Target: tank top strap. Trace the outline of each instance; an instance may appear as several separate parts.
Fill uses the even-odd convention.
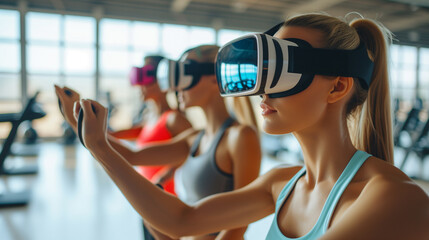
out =
[[[190,156],[195,156],[195,154],[199,146],[201,140],[205,132],[205,130],[201,130],[196,138],[193,143],[190,150]]]
[[[214,139],[211,145],[210,149],[216,149],[218,145],[226,130],[232,125],[235,120],[233,118],[229,117],[230,118],[226,119],[219,129],[218,129]]]
[[[322,221],[322,229],[325,233],[329,226],[330,221],[337,204],[343,193],[360,168],[363,164],[371,155],[363,151],[357,150],[336,182],[333,187],[326,201],[325,206],[322,210],[320,217]]]
[[[355,153],[332,188],[323,207],[320,215],[316,223],[310,231],[306,235],[293,239],[300,240],[318,239],[326,233],[333,213],[340,198],[350,182],[362,165],[371,155],[365,152],[358,150]],[[291,239],[283,235],[277,223],[278,212],[280,208],[300,177],[305,174],[305,167],[303,167],[286,185],[280,194],[277,200],[275,216],[266,238],[267,239]]]
[[[233,118],[229,117],[230,118],[226,119],[219,129],[218,129],[214,138],[211,145],[206,153],[209,152],[213,152],[217,147],[224,133],[229,126],[235,121]],[[205,132],[205,130],[201,130],[201,131],[195,140],[191,148],[190,155],[191,156],[195,156],[196,152],[197,151],[201,140]]]
[[[284,201],[285,201],[285,198],[287,198],[299,179],[304,175],[306,171],[305,167],[302,167],[288,182],[282,190],[277,198],[276,204],[276,208],[275,213],[277,216],[280,207],[282,206]]]

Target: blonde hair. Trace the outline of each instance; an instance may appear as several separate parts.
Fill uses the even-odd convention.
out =
[[[294,17],[285,22],[284,26],[294,26],[305,27],[320,30],[325,36],[324,47],[330,49],[354,49],[358,47],[361,41],[366,45],[369,57],[374,61],[374,67],[369,90],[365,90],[361,85],[359,79],[354,79],[354,91],[353,95],[346,106],[346,115],[348,120],[352,141],[356,148],[367,152],[388,162],[393,163],[393,146],[392,129],[388,75],[387,62],[387,40],[391,39],[391,33],[380,24],[368,19],[356,19],[348,23],[340,19],[323,14],[307,14]]]
[[[257,128],[257,123],[253,108],[251,103],[249,97],[232,97],[233,101],[232,106],[233,115],[235,116],[237,121],[241,124],[251,126]],[[217,54],[220,47],[216,45],[202,45],[189,49],[183,53],[188,54],[193,56],[196,61],[201,62],[211,62],[215,63]]]

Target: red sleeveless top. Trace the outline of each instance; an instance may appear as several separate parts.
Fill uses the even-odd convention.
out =
[[[156,142],[160,142],[168,140],[172,138],[172,136],[167,127],[167,121],[168,117],[172,111],[167,111],[162,114],[158,121],[154,125],[148,126],[144,126],[141,130],[137,139],[136,143],[139,148],[144,147],[149,144]],[[171,167],[165,166],[138,166],[138,172],[145,177],[151,181],[157,174],[167,170]],[[175,194],[174,189],[174,183],[173,178],[166,181],[163,187],[166,191]]]

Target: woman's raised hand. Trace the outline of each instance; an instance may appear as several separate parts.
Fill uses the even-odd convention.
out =
[[[55,86],[55,92],[58,98],[58,101],[61,113],[62,113],[65,119],[76,132],[77,128],[77,123],[73,115],[73,107],[75,102],[80,100],[80,94],[75,91],[67,87],[62,88],[56,85]]]
[[[82,99],[80,102],[76,102],[74,106],[74,118],[77,123],[78,127],[78,134],[82,142],[82,144],[90,150],[97,147],[99,143],[107,143],[107,122],[108,110],[99,103],[95,101]]]

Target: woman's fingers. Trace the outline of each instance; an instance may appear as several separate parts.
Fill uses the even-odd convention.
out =
[[[60,102],[62,103],[63,101],[63,92],[61,88],[56,85],[55,86],[55,92],[57,96],[58,97]]]
[[[107,109],[102,105],[98,102],[93,100],[88,100],[90,101],[94,112],[100,113],[101,114],[97,114],[97,118],[98,117],[104,116],[103,117],[107,114]]]
[[[67,87],[62,88],[57,85],[55,85],[55,91],[58,98],[60,110],[64,117],[67,122],[74,128],[75,128],[76,124],[75,118],[74,107],[75,102],[79,100],[80,99],[80,95],[75,91]]]
[[[73,114],[75,119],[77,120],[78,118],[79,112],[81,108],[80,101],[76,101],[74,104],[73,109]]]
[[[81,120],[77,128],[81,130],[80,135],[82,141],[87,148],[90,149],[92,148],[91,144],[95,144],[99,140],[102,138],[106,138],[107,120],[107,109],[97,102],[92,100],[85,100],[83,98],[80,102],[81,112],[83,112],[78,114],[78,121]],[[78,106],[76,103],[75,107],[75,111],[77,111]]]
[[[65,104],[65,100],[69,100],[69,101],[73,102],[80,99],[80,97],[79,93],[78,93],[72,89],[67,87],[62,88],[56,85],[54,85],[57,96],[59,97],[62,104]]]
[[[94,118],[96,117],[95,110],[90,100],[82,99],[80,102],[81,107],[83,111],[85,117],[83,118]]]

